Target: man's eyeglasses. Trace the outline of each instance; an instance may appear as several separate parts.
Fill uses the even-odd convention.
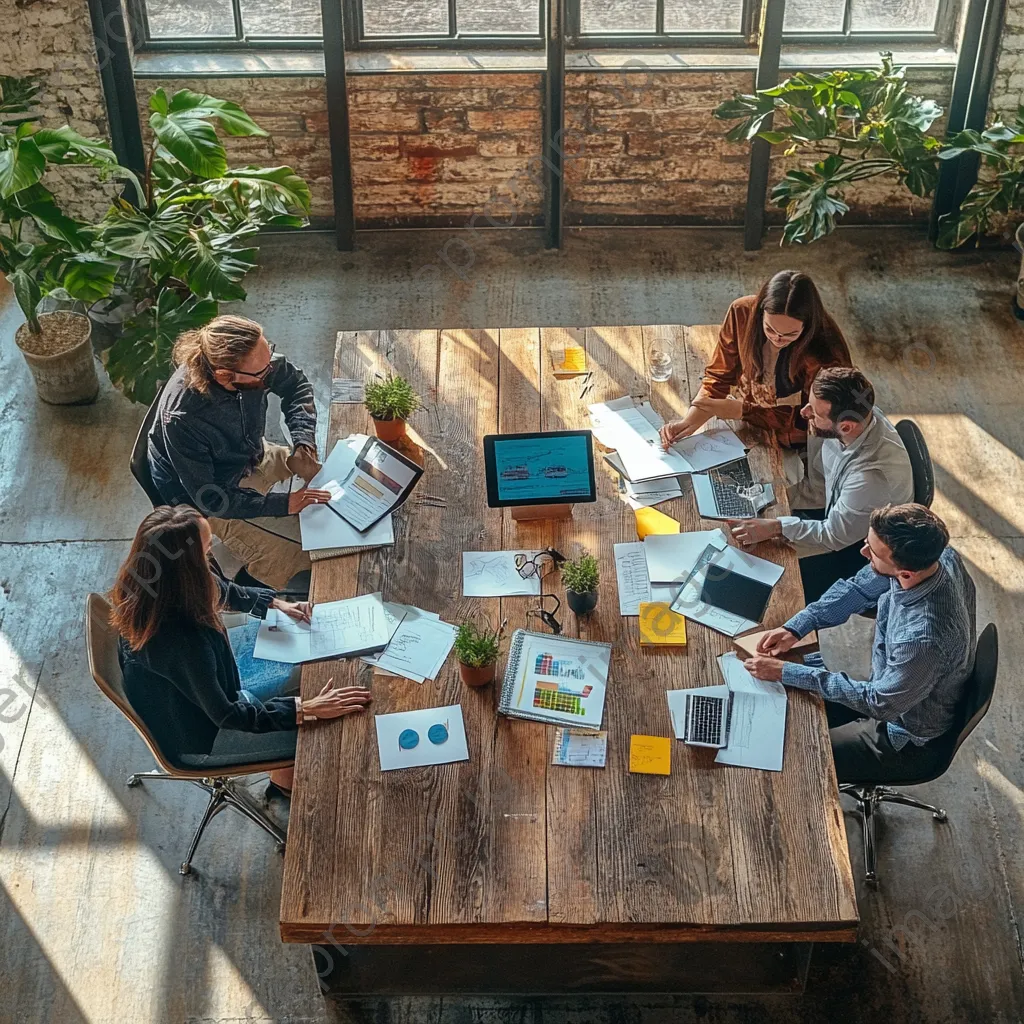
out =
[[[552,547],[539,552],[531,558],[525,553],[516,553],[514,557],[514,564],[520,576],[524,579],[536,577],[543,579],[557,568],[566,560],[564,556]]]
[[[262,370],[255,373],[237,370],[233,371],[236,375],[250,377],[263,382],[271,370],[273,363],[273,357],[277,348],[273,342],[268,344],[270,356],[266,365]]]

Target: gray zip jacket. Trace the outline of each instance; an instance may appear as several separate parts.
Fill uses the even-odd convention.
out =
[[[838,439],[827,439],[809,449],[807,478],[790,490],[791,508],[822,508],[821,486],[823,482],[825,519],[820,521],[800,519],[794,516],[780,517],[784,537],[792,543],[801,557],[839,550],[866,538],[871,512],[888,504],[911,502],[914,496],[912,468],[905,446],[893,426],[879,409],[875,406],[871,422],[865,431],[845,447]]]

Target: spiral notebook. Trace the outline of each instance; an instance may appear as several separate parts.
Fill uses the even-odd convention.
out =
[[[611,644],[587,641],[518,629],[512,635],[499,706],[499,712],[508,716],[585,729],[600,730],[611,657]]]

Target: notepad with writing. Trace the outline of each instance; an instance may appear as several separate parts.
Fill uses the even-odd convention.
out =
[[[512,636],[499,707],[501,713],[508,716],[592,730],[600,730],[611,658],[611,644],[579,640],[550,634],[543,634],[519,629]]]

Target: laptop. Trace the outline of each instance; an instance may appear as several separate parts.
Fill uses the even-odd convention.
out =
[[[691,478],[699,512],[702,517],[712,519],[738,519],[755,518],[767,507],[775,502],[773,484],[761,484],[754,480],[747,457],[733,461],[711,469],[705,473],[693,473]]]
[[[727,686],[714,686],[686,693],[683,726],[683,741],[689,744],[713,748],[727,747],[731,723],[732,694]]]

